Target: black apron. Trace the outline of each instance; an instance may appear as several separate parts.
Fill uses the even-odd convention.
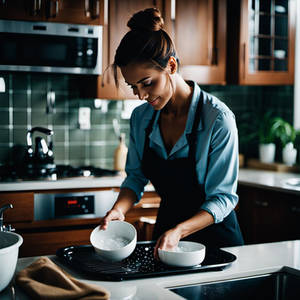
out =
[[[166,160],[157,155],[149,146],[149,135],[151,132],[157,111],[155,111],[151,120],[145,131],[145,142],[142,163],[142,170],[145,176],[150,180],[159,196],[161,197],[161,201],[153,234],[153,239],[156,240],[161,234],[193,216],[201,210],[201,206],[205,199],[204,187],[199,184],[197,179],[195,154],[197,137],[197,130],[202,109],[203,100],[200,97],[196,112],[191,135],[188,137],[189,147],[189,152],[188,157],[170,160]],[[243,245],[243,239],[236,216],[235,211],[232,211],[221,223],[213,224],[188,236],[183,240],[190,240],[202,243],[209,247],[223,247]]]

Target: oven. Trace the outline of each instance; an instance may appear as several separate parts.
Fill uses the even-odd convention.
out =
[[[106,212],[112,208],[118,196],[118,192],[111,190],[102,190],[104,191],[83,192],[61,193],[34,193],[34,221],[44,220],[59,219],[64,218],[68,219],[81,218],[97,218],[105,216]]]

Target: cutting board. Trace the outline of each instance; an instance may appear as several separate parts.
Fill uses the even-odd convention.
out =
[[[300,171],[300,167],[299,165],[289,166],[282,163],[276,163],[278,162],[270,163],[264,163],[260,161],[257,159],[248,159],[247,162],[247,167],[250,168],[258,169],[275,171],[280,172],[289,172],[293,173],[296,172],[296,173]]]

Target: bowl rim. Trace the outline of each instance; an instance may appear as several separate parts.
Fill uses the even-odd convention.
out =
[[[19,234],[12,232],[6,232],[6,231],[2,233],[14,235],[18,237],[18,241],[14,244],[10,246],[4,248],[0,248],[0,254],[4,254],[10,251],[14,248],[18,248],[22,245],[23,241],[23,237]]]
[[[96,246],[94,242],[93,241],[93,237],[96,233],[94,232],[99,231],[100,231],[100,225],[99,225],[95,228],[93,230],[90,235],[90,242],[93,247],[98,250],[101,250],[101,252],[106,253],[112,253],[117,252],[121,250],[131,246],[132,243],[136,243],[137,241],[137,233],[136,228],[130,223],[125,221],[115,220],[114,220],[110,222],[113,222],[126,223],[127,226],[128,224],[130,228],[133,229],[134,233],[134,237],[129,241],[129,243],[124,246],[117,249],[110,250],[101,248],[101,247]]]
[[[189,244],[191,243],[196,244],[201,246],[203,248],[199,249],[190,251],[184,251],[182,252],[170,250],[166,250],[159,248],[158,247],[158,252],[167,253],[177,253],[173,255],[179,254],[184,255],[185,253],[189,254],[190,253],[194,253],[201,252],[206,250],[206,246],[203,244],[198,242],[190,241],[179,241],[178,245],[182,244],[182,243],[186,244],[184,243],[189,243]]]

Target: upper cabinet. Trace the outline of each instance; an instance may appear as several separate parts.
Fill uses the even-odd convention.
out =
[[[228,3],[228,50],[227,70],[229,83],[237,83],[245,85],[278,85],[293,84],[294,80],[295,35],[296,7],[296,0],[242,0],[240,8],[230,1]],[[236,20],[236,16],[239,16],[240,25]]]
[[[180,62],[180,72],[185,80],[194,80],[200,84],[225,84],[226,80],[226,65],[226,0],[222,1],[210,0],[198,0],[172,1],[168,0],[165,4],[165,18],[167,30],[174,39]]]
[[[175,43],[180,62],[180,66],[179,70],[185,80],[194,80],[201,84],[225,84],[226,68],[225,69],[226,57],[226,0],[222,1],[208,0],[187,0],[183,1],[175,0],[144,0],[140,1],[132,0],[123,1],[113,0],[108,0],[108,22],[104,29],[104,39],[106,38],[108,48],[104,50],[103,64],[108,66],[113,62],[116,49],[125,33],[128,31],[127,22],[132,15],[139,10],[151,7],[157,7],[161,11],[164,18],[166,31],[169,33]],[[120,75],[120,86],[119,91],[115,88],[111,70],[109,69],[104,73],[104,77],[97,77],[97,97],[101,98],[120,99],[132,99],[137,98],[123,80]]]
[[[120,73],[119,74],[119,90],[115,86],[112,69],[108,67],[114,62],[115,52],[122,38],[129,29],[127,23],[131,16],[138,11],[144,9],[151,7],[156,7],[162,11],[163,11],[163,5],[162,0],[121,0],[123,1],[115,0],[108,0],[107,17],[105,20],[103,35],[103,42],[104,46],[103,51],[103,68],[104,74],[95,79],[97,82],[97,89],[96,93],[98,98],[121,99],[137,99],[137,96],[134,95],[131,88],[124,81]]]
[[[87,24],[100,25],[103,21],[103,0],[27,0],[2,0],[0,3],[0,19],[22,20],[31,21],[41,21],[56,22],[80,24]]]

